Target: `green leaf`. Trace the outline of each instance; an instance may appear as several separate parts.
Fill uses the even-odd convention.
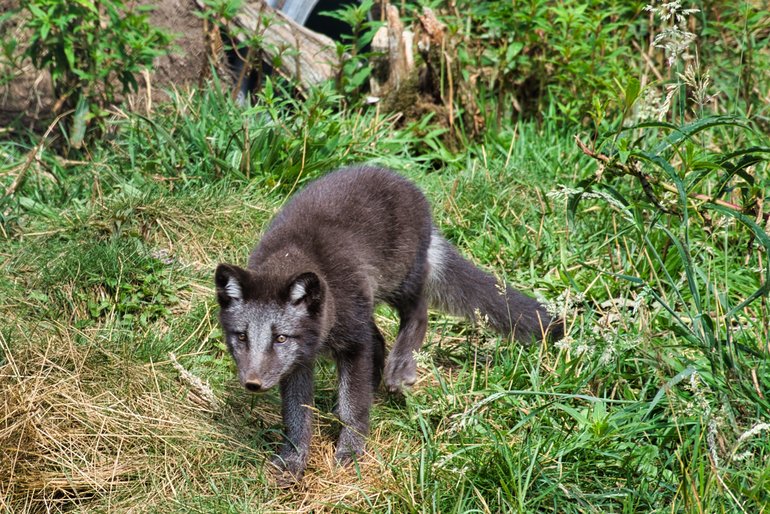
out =
[[[32,3],[28,5],[28,8],[33,15],[37,18],[45,19],[49,16],[36,5]]]
[[[654,147],[650,153],[655,155],[659,155],[669,148],[677,146],[683,141],[691,138],[698,133],[711,128],[722,126],[734,126],[744,128],[751,130],[744,118],[733,116],[709,116],[684,125],[676,129],[676,132],[667,137],[666,139]]]
[[[75,60],[74,49],[73,44],[71,40],[66,40],[64,45],[62,49],[65,55],[70,69],[76,69]]]
[[[506,51],[506,61],[510,62],[515,57],[521,52],[524,47],[524,43],[517,41],[513,41],[515,42],[510,43]]]
[[[624,99],[625,109],[628,110],[632,107],[638,98],[641,90],[641,85],[639,80],[634,77],[630,77],[626,86],[624,90]]]
[[[45,40],[48,36],[50,32],[51,26],[46,20],[40,28],[40,39]]]
[[[81,94],[79,97],[75,112],[73,118],[73,123],[70,136],[70,143],[74,149],[80,148],[83,142],[86,130],[87,115],[89,112],[89,103],[85,96]]]
[[[98,10],[94,3],[88,0],[74,0],[74,2],[86,8],[94,13],[98,14]]]

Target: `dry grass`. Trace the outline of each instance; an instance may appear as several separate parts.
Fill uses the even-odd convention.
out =
[[[235,259],[245,259],[251,249],[258,239],[265,222],[273,215],[276,209],[271,207],[263,207],[235,199],[224,199],[219,192],[211,192],[210,197],[204,196],[196,199],[188,205],[178,205],[163,198],[156,200],[153,204],[140,207],[142,214],[154,225],[153,230],[148,230],[147,241],[155,247],[164,249],[176,261],[183,266],[211,276],[217,264],[228,258]],[[226,255],[227,246],[222,245],[222,241],[233,241],[232,247],[238,249],[235,256]],[[95,218],[103,217],[106,213],[98,213]]]
[[[204,470],[223,452],[239,445],[217,431],[205,414],[179,400],[182,395],[168,390],[169,380],[161,377],[153,367],[126,363],[91,344],[83,345],[63,335],[36,346],[0,339],[5,362],[0,373],[0,510],[26,513],[58,511],[89,501],[101,503],[109,510],[127,498],[141,498],[144,507],[189,485],[191,475]]]
[[[300,513],[339,512],[340,507],[351,510],[369,511],[374,506],[382,506],[388,503],[394,493],[403,489],[403,484],[396,483],[390,468],[398,462],[391,461],[383,454],[394,450],[398,446],[405,445],[404,441],[387,439],[376,429],[367,442],[369,452],[362,457],[356,466],[341,468],[334,461],[334,442],[332,438],[315,438],[307,471],[301,484],[289,489],[277,490],[275,495],[268,501],[258,506],[263,512],[296,512]],[[405,446],[399,453],[407,453]]]
[[[40,327],[42,336],[26,335],[12,341],[0,335],[0,475],[0,512],[28,513],[59,512],[70,510],[151,512],[210,511],[210,505],[267,512],[329,512],[341,506],[366,510],[391,503],[390,495],[404,487],[396,482],[393,466],[413,454],[415,442],[389,438],[388,434],[375,425],[368,447],[370,452],[357,465],[342,469],[334,463],[334,432],[329,414],[319,413],[311,459],[303,482],[292,488],[280,490],[262,470],[269,453],[249,448],[252,420],[261,419],[270,426],[279,424],[279,413],[266,401],[257,400],[250,409],[239,394],[221,403],[218,413],[189,401],[187,387],[177,382],[170,362],[156,365],[130,362],[97,346],[95,333],[78,333],[75,329],[49,325]]]

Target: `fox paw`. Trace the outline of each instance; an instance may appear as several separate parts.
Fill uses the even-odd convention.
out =
[[[358,434],[353,433],[344,427],[337,444],[337,448],[335,454],[335,459],[339,466],[346,466],[357,460],[364,452],[364,438]]]
[[[291,487],[301,482],[303,477],[306,464],[304,460],[298,455],[293,455],[284,457],[276,454],[270,461],[273,477],[277,486],[281,488],[286,488]]]
[[[407,388],[413,386],[417,379],[416,364],[412,356],[403,356],[391,354],[386,363],[384,375],[384,382],[389,392],[402,392]]]

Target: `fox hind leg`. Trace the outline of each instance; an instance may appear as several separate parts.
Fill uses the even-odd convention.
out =
[[[394,392],[402,392],[405,387],[412,386],[417,380],[416,368],[413,353],[420,348],[423,342],[427,328],[427,299],[421,294],[410,301],[401,302],[396,305],[401,321],[397,339],[388,357],[385,367],[384,381],[389,391]]]

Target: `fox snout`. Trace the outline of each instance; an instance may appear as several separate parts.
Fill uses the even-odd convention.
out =
[[[234,355],[238,370],[238,376],[240,384],[248,391],[254,393],[258,393],[263,392],[275,386],[281,379],[285,373],[287,367],[291,365],[291,361],[281,361],[268,354],[271,352],[263,352],[269,355],[260,354],[256,355],[249,354],[243,355]]]
[[[258,393],[266,391],[275,385],[277,381],[271,380],[265,377],[259,377],[254,374],[251,374],[246,376],[241,375],[241,383],[246,390],[253,393]]]
[[[263,390],[261,381],[257,380],[255,380],[245,381],[244,386],[248,391],[253,392],[259,392]]]

